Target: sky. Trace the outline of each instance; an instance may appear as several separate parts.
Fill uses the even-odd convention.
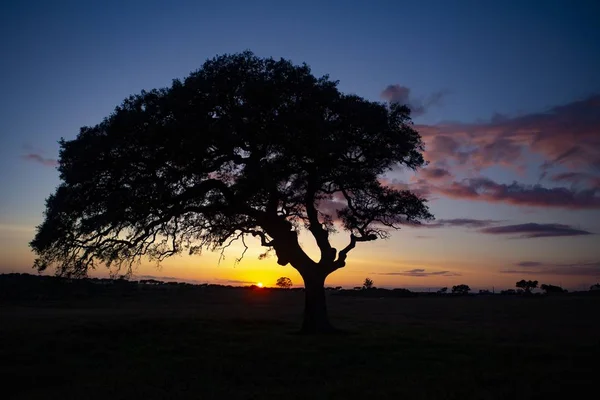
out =
[[[31,272],[34,256],[27,247],[43,217],[44,201],[60,183],[56,169],[59,138],[74,139],[81,126],[95,126],[129,95],[170,84],[173,78],[183,78],[216,55],[251,50],[259,56],[290,59],[295,63],[307,62],[316,76],[327,74],[340,81],[339,90],[372,100],[402,102],[411,106],[415,126],[425,141],[428,166],[417,173],[397,171],[386,178],[393,186],[410,188],[428,198],[437,220],[427,226],[402,228],[388,240],[361,244],[349,254],[347,266],[328,277],[326,285],[354,287],[370,276],[378,287],[401,287],[428,290],[465,283],[476,289],[505,289],[524,278],[574,289],[584,289],[600,280],[600,73],[600,3],[596,1],[375,1],[363,2],[211,1],[12,1],[0,4],[0,82],[3,92],[0,105],[0,273]],[[272,286],[279,276],[288,276],[298,286],[303,280],[291,266],[279,267],[274,258],[258,261],[262,248],[254,245],[239,264],[234,261],[242,250],[233,246],[219,263],[219,254],[175,257],[158,266],[144,262],[134,276],[184,281],[242,285],[259,282]],[[310,254],[316,250],[309,236],[301,235],[302,243]],[[340,234],[333,243],[343,248],[348,237]],[[105,270],[96,270],[92,276],[105,276]]]

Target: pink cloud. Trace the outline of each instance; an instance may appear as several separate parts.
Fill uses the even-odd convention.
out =
[[[23,159],[31,161],[42,164],[42,165],[54,167],[58,165],[58,161],[54,159],[48,158],[46,158],[39,154],[35,153],[29,153],[22,156]]]
[[[453,161],[456,165],[468,164],[471,169],[480,170],[491,165],[502,165],[506,167],[516,167],[523,159],[528,151],[542,156],[545,161],[542,167],[547,168],[559,165],[569,168],[600,169],[600,94],[588,98],[552,108],[547,111],[514,117],[494,117],[489,122],[471,123],[448,123],[436,125],[421,125],[415,126],[423,136],[426,146],[426,158],[436,165],[441,162],[444,166]]]

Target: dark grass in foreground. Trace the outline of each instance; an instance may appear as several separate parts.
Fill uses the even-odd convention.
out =
[[[303,292],[232,290],[223,289],[204,291],[173,291],[90,297],[84,299],[6,302],[0,308],[0,375],[4,381],[0,398],[38,399],[149,399],[180,398],[209,399],[330,398],[485,399],[575,398],[596,390],[600,359],[600,323],[597,316],[600,296],[518,297],[488,296],[445,298],[366,299],[329,295],[328,300],[333,324],[352,333],[344,336],[307,337],[293,334],[300,325],[303,302]]]

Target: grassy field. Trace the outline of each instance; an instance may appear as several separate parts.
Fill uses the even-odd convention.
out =
[[[432,297],[370,299],[329,295],[329,308],[333,324],[350,332],[341,336],[309,337],[294,334],[301,322],[303,292],[217,289],[134,293],[126,296],[96,296],[80,299],[4,302],[0,307],[0,374],[2,381],[1,399],[160,399],[179,398],[202,399],[314,399],[402,398],[409,399],[495,399],[576,398],[597,390],[600,361],[600,296],[521,297],[513,296]]]

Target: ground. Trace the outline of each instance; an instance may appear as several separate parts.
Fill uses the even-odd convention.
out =
[[[0,304],[0,372],[3,388],[0,399],[155,399],[178,398],[203,399],[363,399],[492,399],[573,398],[596,391],[600,360],[599,296],[516,297],[502,296],[388,298],[353,298],[327,293],[332,323],[349,332],[344,335],[313,337],[294,334],[300,325],[303,303],[303,292],[208,288],[202,290],[170,289],[61,299],[3,300]]]

